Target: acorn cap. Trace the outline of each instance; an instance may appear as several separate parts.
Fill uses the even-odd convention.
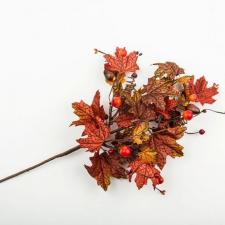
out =
[[[189,104],[186,108],[188,109],[186,110],[190,110],[195,114],[196,114],[200,113],[200,109],[195,105],[193,104]]]

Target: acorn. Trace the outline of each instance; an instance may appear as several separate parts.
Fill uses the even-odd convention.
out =
[[[200,113],[200,109],[196,106],[193,104],[189,104],[186,108],[188,109],[186,110],[190,110],[195,114],[196,114]]]
[[[115,75],[112,71],[106,70],[104,70],[104,75],[107,81],[113,81],[113,80],[115,76]]]

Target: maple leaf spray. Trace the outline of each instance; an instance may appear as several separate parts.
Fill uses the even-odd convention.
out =
[[[142,54],[136,51],[128,53],[126,48],[117,48],[114,54],[109,54],[96,49],[94,53],[102,53],[105,61],[104,68],[104,74],[106,82],[110,85],[108,113],[100,103],[100,92],[97,91],[90,105],[82,101],[73,103],[72,106],[78,119],[72,122],[71,126],[84,126],[84,130],[81,138],[77,139],[78,145],[66,151],[51,157],[41,162],[16,173],[1,179],[0,183],[11,179],[36,168],[58,158],[68,155],[80,149],[85,149],[89,152],[90,156],[91,165],[85,165],[87,171],[106,192],[111,182],[112,178],[133,180],[131,179],[135,176],[134,180],[138,189],[140,189],[150,181],[154,189],[159,191],[162,195],[166,192],[157,187],[164,182],[161,172],[165,166],[168,155],[173,158],[183,156],[183,147],[177,141],[186,134],[198,134],[203,135],[205,132],[204,128],[194,132],[187,132],[187,123],[197,116],[208,111],[224,114],[224,112],[216,111],[212,109],[200,109],[198,105],[211,104],[215,102],[214,96],[218,93],[218,85],[214,84],[209,88],[204,75],[195,81],[195,77],[186,75],[184,69],[172,62],[158,63],[153,64],[156,68],[155,72],[142,87],[136,88],[137,71],[140,69],[137,63],[138,59]]]

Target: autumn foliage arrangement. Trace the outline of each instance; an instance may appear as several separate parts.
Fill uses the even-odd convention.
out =
[[[72,106],[78,118],[70,125],[78,126],[82,125],[84,128],[82,135],[77,141],[79,145],[33,166],[0,180],[1,183],[55,159],[69,154],[79,149],[86,149],[91,155],[90,160],[92,165],[84,165],[88,172],[106,192],[112,178],[134,180],[139,190],[150,180],[154,189],[158,190],[162,195],[166,192],[157,187],[164,182],[161,172],[165,166],[168,155],[173,158],[183,156],[183,146],[177,143],[178,139],[182,138],[185,133],[190,134],[198,133],[202,135],[206,132],[202,129],[196,132],[186,132],[187,123],[195,117],[208,111],[224,114],[223,112],[219,112],[211,109],[199,109],[205,104],[211,104],[216,100],[213,98],[218,92],[218,85],[214,84],[209,87],[204,75],[196,80],[195,76],[186,75],[184,69],[172,62],[158,63],[153,64],[156,68],[154,73],[142,87],[137,87],[136,83],[139,67],[137,63],[138,57],[143,55],[136,51],[128,53],[125,48],[116,48],[115,54],[108,54],[96,49],[94,53],[101,53],[105,62],[104,67],[104,76],[106,81],[110,88],[109,95],[109,105],[104,109],[100,102],[100,91],[95,93],[92,103],[88,104],[83,101],[73,103]]]

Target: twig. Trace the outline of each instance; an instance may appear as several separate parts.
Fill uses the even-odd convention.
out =
[[[39,163],[27,168],[23,170],[6,177],[2,179],[0,179],[0,183],[4,182],[20,175],[34,169],[43,165],[58,158],[63,157],[72,153],[80,149],[81,148],[79,144],[78,146],[74,147],[63,152],[53,156]]]
[[[108,54],[95,48],[94,50],[95,54],[100,53],[106,55],[104,54]]]
[[[205,112],[210,111],[221,114],[225,114],[225,112],[218,111],[211,109],[204,109],[200,112],[207,113]]]
[[[195,131],[197,132],[184,132],[187,134],[199,134],[199,131]]]

